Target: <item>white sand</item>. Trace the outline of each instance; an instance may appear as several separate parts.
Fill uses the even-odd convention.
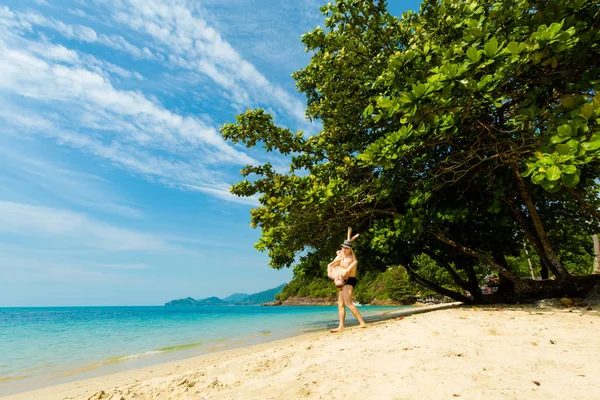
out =
[[[132,371],[85,380],[14,395],[10,399],[273,399],[435,399],[600,399],[600,313],[596,311],[558,309],[510,308],[463,308],[444,310],[371,324],[366,329],[352,328],[340,334],[321,332],[255,346],[230,350]]]

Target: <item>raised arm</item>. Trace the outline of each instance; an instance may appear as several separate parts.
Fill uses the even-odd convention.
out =
[[[347,279],[350,272],[357,264],[357,260],[355,259],[348,267],[343,270],[342,275],[344,279]]]

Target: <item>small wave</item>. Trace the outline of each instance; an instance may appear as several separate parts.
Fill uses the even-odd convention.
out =
[[[200,346],[205,343],[203,342],[198,342],[194,343],[179,345],[170,346],[157,349],[155,350],[161,352],[172,351],[181,350]]]
[[[156,350],[151,350],[153,351],[148,351],[129,355],[112,357],[105,359],[105,363],[113,363],[130,360],[136,359],[148,356],[159,354],[164,352],[166,351]]]
[[[156,349],[149,351],[122,356],[111,357],[106,359],[104,363],[112,363],[130,360],[136,359],[168,352],[187,349],[203,345],[205,342],[198,342],[186,344],[169,346]]]

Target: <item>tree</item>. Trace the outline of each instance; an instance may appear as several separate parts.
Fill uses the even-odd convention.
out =
[[[271,165],[247,166],[242,173],[246,179],[232,187],[232,193],[245,197],[260,193],[261,206],[252,210],[252,224],[263,231],[256,248],[269,252],[271,267],[279,268],[292,265],[298,254],[304,254],[297,268],[306,269],[330,256],[346,226],[356,227],[362,234],[358,247],[362,269],[381,272],[391,265],[404,265],[411,279],[442,294],[468,302],[461,292],[474,292],[474,301],[490,301],[480,296],[478,266],[482,265],[500,275],[503,288],[494,299],[507,301],[557,293],[583,294],[598,278],[574,276],[561,259],[561,248],[584,232],[595,233],[598,229],[598,179],[600,143],[600,54],[599,5],[592,0],[556,1],[511,0],[500,2],[474,0],[466,2],[424,1],[419,13],[407,12],[399,19],[388,13],[385,1],[340,0],[321,8],[326,17],[324,29],[319,27],[301,37],[308,51],[314,52],[309,64],[293,76],[308,100],[307,117],[323,121],[323,131],[310,138],[277,126],[263,110],[250,110],[222,128],[224,138],[250,147],[258,144],[291,157],[289,173],[276,173]],[[555,279],[540,282],[521,278],[507,261],[521,252],[526,242]],[[435,277],[425,277],[413,260],[424,253],[456,283],[453,288],[444,287]]]

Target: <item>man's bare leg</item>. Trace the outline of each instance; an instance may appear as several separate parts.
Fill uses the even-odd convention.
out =
[[[345,318],[346,312],[344,305],[343,290],[339,290],[338,295],[338,306],[339,326],[336,328],[329,331],[333,333],[340,332],[344,329]]]
[[[359,311],[356,306],[352,302],[352,295],[353,287],[349,285],[345,285],[342,292],[343,294],[344,304],[348,307],[359,323],[361,328],[367,327]]]

